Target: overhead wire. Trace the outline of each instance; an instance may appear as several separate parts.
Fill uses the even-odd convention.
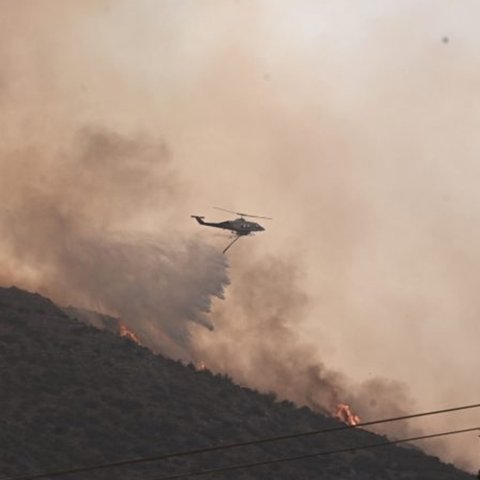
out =
[[[174,458],[183,457],[231,449],[280,441],[306,437],[362,428],[370,426],[422,417],[437,415],[477,408],[480,408],[480,403],[479,403],[424,412],[363,422],[356,425],[343,425],[327,428],[261,438],[253,440],[231,443],[168,453],[151,456],[147,456],[88,466],[52,471],[17,476],[1,477],[0,480],[36,480],[63,476],[73,474],[113,468],[165,460]]]
[[[276,459],[259,461],[250,463],[231,465],[210,469],[206,469],[171,475],[158,478],[155,480],[178,480],[186,478],[223,473],[236,470],[242,470],[256,467],[309,459],[325,456],[343,453],[352,453],[357,451],[368,450],[381,447],[391,446],[403,443],[447,436],[476,431],[480,431],[480,426],[477,427],[438,433],[389,441],[378,443],[325,451],[317,452],[295,456],[285,457],[280,457]]]

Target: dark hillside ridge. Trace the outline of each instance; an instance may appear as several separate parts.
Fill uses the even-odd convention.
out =
[[[167,359],[106,330],[100,330],[69,317],[48,299],[13,288],[0,288],[0,477],[103,463],[283,434],[337,426],[337,421],[312,412],[307,408],[297,408],[290,402],[278,402],[273,395],[264,395],[236,385],[227,378]],[[335,455],[201,478],[256,479],[362,479],[466,480],[475,478],[417,450],[392,446],[375,450]],[[384,437],[360,430],[356,430],[309,438],[175,459],[168,461],[61,477],[71,479],[156,479],[169,474],[202,468],[212,468],[233,463],[240,463],[385,441]]]
[[[62,309],[63,312],[70,318],[95,327],[102,330],[107,330],[113,333],[119,333],[121,324],[120,320],[114,317],[89,310],[76,308],[71,306]]]

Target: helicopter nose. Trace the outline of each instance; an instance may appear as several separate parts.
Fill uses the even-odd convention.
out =
[[[258,226],[258,230],[260,231],[264,231],[265,229],[265,228],[259,225]]]

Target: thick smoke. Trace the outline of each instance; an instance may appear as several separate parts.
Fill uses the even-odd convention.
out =
[[[148,0],[22,1],[0,0],[0,253],[2,282],[39,290],[56,300],[120,315],[174,356],[196,355],[242,382],[323,409],[340,397],[367,419],[414,408],[425,410],[478,401],[478,254],[480,214],[478,188],[479,121],[477,52],[480,47],[477,1],[424,0],[401,2],[283,1],[233,2],[216,0],[171,2]],[[220,296],[227,281],[225,259],[218,253],[227,242],[189,220],[189,213],[210,215],[209,204],[275,217],[263,235],[238,242],[229,253],[232,281],[224,301],[215,301],[212,316],[205,315],[212,297]],[[475,469],[478,453],[475,436],[444,440],[443,458]],[[430,432],[471,426],[477,420],[472,412],[463,416],[446,416],[419,424]],[[212,333],[200,326],[211,322],[217,327]]]
[[[153,144],[144,139],[129,139],[104,131],[85,130],[79,133],[70,149],[56,153],[32,149],[5,155],[1,165],[0,186],[0,200],[5,207],[0,216],[2,257],[9,267],[1,280],[43,292],[59,302],[93,309],[114,315],[134,324],[137,331],[147,344],[177,357],[188,344],[188,322],[194,322],[210,329],[212,325],[206,314],[209,310],[212,297],[221,297],[224,286],[228,283],[225,258],[211,247],[180,234],[168,226],[168,212],[181,196],[170,162],[170,155],[164,144]],[[161,211],[154,218],[168,228],[165,232],[153,234],[140,227],[149,220],[144,216],[153,209]]]
[[[205,333],[198,328],[194,337],[194,350],[197,361],[204,362],[210,369],[231,375],[237,382],[252,386],[264,392],[273,392],[281,398],[293,401],[300,405],[306,405],[317,411],[330,415],[335,413],[339,403],[348,403],[364,421],[403,415],[414,410],[414,403],[405,384],[391,380],[373,378],[363,382],[355,382],[347,372],[343,374],[325,365],[322,360],[322,352],[315,343],[304,340],[298,334],[311,307],[308,297],[303,293],[299,268],[293,261],[267,256],[260,258],[244,258],[241,264],[236,265],[232,274],[232,284],[228,290],[226,301],[217,302],[211,316],[217,328],[212,332]],[[411,427],[404,424],[387,427],[388,434],[403,435],[413,432]],[[381,427],[377,431],[386,431]]]

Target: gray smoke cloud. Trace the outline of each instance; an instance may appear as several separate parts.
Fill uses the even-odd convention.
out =
[[[400,410],[426,410],[478,401],[478,252],[480,215],[478,189],[478,91],[479,7],[476,1],[427,0],[398,2],[302,1],[221,2],[214,0],[173,2],[150,0],[22,1],[0,0],[0,254],[2,282],[41,291],[57,300],[130,318],[133,326],[177,357],[202,356],[216,369],[229,372],[238,381],[326,410],[338,397],[347,402],[365,419]],[[188,219],[189,213],[209,215],[209,204],[275,217],[263,235],[238,242],[229,253],[232,278],[224,300],[218,301],[228,280],[225,260],[219,253],[227,241]],[[443,459],[474,470],[479,446],[467,436],[431,446]],[[472,426],[477,420],[473,412],[414,424],[429,431]],[[263,361],[272,380],[255,367]],[[213,333],[195,325],[215,324]],[[212,315],[205,314],[214,298]],[[242,343],[242,355],[232,355]]]
[[[203,332],[196,328],[193,349],[197,362],[203,362],[212,370],[228,374],[242,384],[253,386],[263,392],[273,392],[281,398],[293,401],[299,405],[306,405],[316,411],[329,415],[335,414],[339,404],[346,403],[363,421],[404,415],[415,410],[415,404],[406,385],[392,379],[372,378],[363,382],[355,382],[347,372],[342,373],[324,364],[322,352],[316,345],[301,338],[298,334],[311,307],[309,299],[301,287],[301,270],[292,260],[267,256],[260,258],[244,257],[232,273],[232,284],[228,290],[226,301],[216,303],[211,316],[217,328],[212,332]],[[375,431],[401,436],[414,432],[413,426],[403,423],[398,425],[380,426]]]
[[[207,316],[212,297],[222,297],[224,286],[228,284],[226,259],[217,251],[202,242],[181,235],[168,227],[168,220],[162,220],[168,231],[155,234],[131,228],[152,208],[161,210],[160,219],[181,196],[170,163],[170,154],[163,143],[150,143],[144,139],[128,139],[110,132],[88,129],[79,132],[71,148],[44,162],[40,160],[47,153],[30,149],[3,157],[0,180],[0,200],[6,208],[0,215],[2,255],[9,265],[9,271],[2,274],[2,281],[41,291],[62,304],[71,304],[115,315],[134,325],[136,330],[149,346],[173,356],[186,355],[183,351],[189,344],[188,323],[193,322],[208,328],[214,328]]]

